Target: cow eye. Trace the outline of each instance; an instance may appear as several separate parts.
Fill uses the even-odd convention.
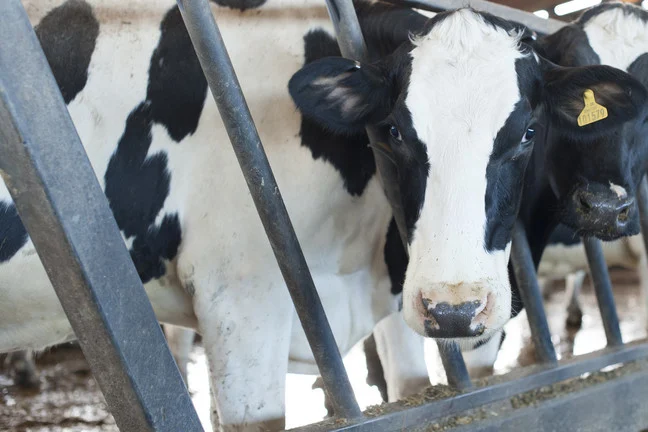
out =
[[[402,141],[402,137],[397,127],[396,127],[392,125],[389,130],[390,135],[396,140],[400,142]]]
[[[536,134],[536,131],[534,127],[529,127],[526,131],[521,141],[522,144],[527,144],[531,142],[534,138]]]

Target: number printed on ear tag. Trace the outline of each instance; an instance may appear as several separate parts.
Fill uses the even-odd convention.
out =
[[[583,94],[585,106],[583,110],[580,114],[577,120],[579,126],[582,127],[602,120],[608,117],[608,113],[607,108],[597,103],[595,99],[594,93],[591,89],[587,89]]]

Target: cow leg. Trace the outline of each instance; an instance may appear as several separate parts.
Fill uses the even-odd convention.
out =
[[[566,278],[566,290],[569,300],[569,304],[567,308],[567,314],[566,325],[571,328],[577,329],[581,327],[582,323],[582,310],[580,305],[579,298],[586,273],[583,269],[570,274]]]
[[[371,335],[364,340],[363,345],[366,360],[367,370],[367,376],[366,383],[370,386],[376,386],[380,392],[383,402],[388,402],[388,393],[384,370],[377,350],[375,337],[373,331]]]
[[[169,325],[164,325],[164,332],[166,336],[169,347],[172,353],[185,384],[188,385],[187,376],[187,366],[189,362],[189,358],[192,348],[195,334],[193,330],[177,326]]]
[[[32,351],[28,350],[18,351],[7,354],[6,361],[10,376],[13,378],[15,385],[25,388],[34,388],[38,387],[40,383],[36,369]]]
[[[317,389],[321,389],[324,394],[324,404],[327,411],[326,417],[329,418],[333,417],[335,413],[334,412],[333,404],[324,384],[322,376],[318,376],[312,385],[313,390]]]
[[[405,322],[401,312],[395,312],[383,319],[375,326],[374,331],[376,350],[384,371],[385,380],[387,388],[387,397],[390,403],[399,400],[417,393],[430,385],[429,375],[425,361],[424,339],[410,328]]]
[[[195,289],[194,307],[209,365],[213,402],[212,412],[218,416],[212,419],[215,430],[219,421],[223,432],[244,431],[248,432],[283,430],[285,423],[285,386],[293,312],[292,304],[282,281],[269,282],[263,279],[226,283],[221,280],[213,284],[219,275],[210,274],[201,278],[196,271],[190,282]]]
[[[479,344],[471,350],[462,350],[464,360],[469,373],[470,377],[474,379],[492,375],[494,370],[494,364],[502,344],[506,333],[502,330],[494,335],[489,339]]]

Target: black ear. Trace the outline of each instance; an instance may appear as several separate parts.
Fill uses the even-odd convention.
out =
[[[590,45],[587,35],[583,29],[574,25],[566,25],[559,30],[552,34],[539,38],[531,44],[536,52],[541,56],[556,64],[567,67],[574,67],[600,64],[599,57]]]
[[[607,66],[592,66],[569,68],[561,67],[545,62],[543,75],[545,92],[544,97],[552,125],[572,134],[586,138],[605,133],[636,117],[646,105],[648,98],[648,91],[640,82],[630,75],[618,69]],[[607,117],[600,116],[598,112],[588,117],[589,108],[581,119],[585,119],[584,124],[579,125],[579,116],[584,113],[586,93],[589,100],[593,97],[599,108],[604,107],[607,111]]]
[[[294,74],[289,83],[289,92],[298,108],[304,116],[328,129],[338,133],[358,133],[369,123],[376,123],[389,115],[390,93],[387,79],[378,66],[368,65],[362,66],[354,61],[338,57],[328,57],[310,63]]]

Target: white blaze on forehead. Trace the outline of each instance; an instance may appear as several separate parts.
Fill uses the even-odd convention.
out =
[[[618,198],[625,198],[627,195],[627,191],[623,187],[610,182],[610,189],[616,194]]]
[[[418,270],[419,277],[453,284],[503,276],[494,266],[495,260],[504,272],[508,257],[496,257],[506,252],[486,253],[484,245],[486,220],[485,197],[487,184],[486,169],[498,131],[502,128],[520,98],[515,60],[523,56],[518,49],[518,39],[503,30],[484,22],[482,17],[469,10],[461,10],[438,23],[430,33],[414,41],[416,48],[411,52],[412,68],[406,104],[411,114],[414,128],[427,149],[430,169],[422,211],[413,234],[411,255],[421,263]]]
[[[623,8],[612,8],[592,18],[583,26],[590,45],[600,58],[601,64],[611,66],[625,70],[641,55],[648,52],[648,22],[644,22],[636,15],[624,12]]]
[[[468,301],[488,301],[486,316],[480,321],[488,332],[501,328],[510,316],[511,295],[507,267],[510,250],[510,241],[504,251],[489,252],[485,249],[487,166],[498,134],[520,98],[515,62],[524,55],[518,50],[518,39],[505,31],[484,22],[482,17],[469,10],[460,10],[436,24],[430,33],[414,41],[410,81],[405,102],[412,117],[414,129],[426,148],[430,167],[422,210],[413,230],[410,257],[403,292],[403,312],[408,325],[424,335],[424,318],[421,313],[421,299],[458,304]]]

